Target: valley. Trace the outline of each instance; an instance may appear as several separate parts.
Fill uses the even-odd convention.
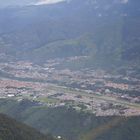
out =
[[[0,114],[0,140],[30,140],[34,139],[43,140],[55,139],[74,140],[140,140],[140,48],[140,0],[23,0],[22,2],[18,0],[4,0],[0,2]]]
[[[24,99],[28,99],[32,101],[36,101],[43,106],[47,106],[52,108],[56,107],[65,106],[71,106],[77,110],[81,110],[95,114],[97,116],[135,116],[140,115],[140,98],[139,94],[140,86],[140,79],[135,77],[133,73],[136,73],[136,70],[132,67],[123,73],[119,72],[110,73],[106,70],[100,69],[88,69],[72,70],[67,68],[63,69],[59,69],[56,67],[65,61],[72,61],[75,59],[81,59],[78,57],[71,57],[64,60],[60,59],[49,60],[42,65],[40,65],[27,61],[1,62],[0,65],[0,98],[5,98],[16,99],[17,101],[21,101]]]

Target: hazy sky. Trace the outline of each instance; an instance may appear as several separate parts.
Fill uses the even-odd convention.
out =
[[[58,3],[56,2],[66,1],[64,0],[41,0],[37,2],[36,5],[45,4]]]
[[[23,5],[36,4],[34,5],[47,4],[55,3],[60,2],[65,0],[0,0],[0,7],[10,6],[13,5],[11,6],[18,5]]]

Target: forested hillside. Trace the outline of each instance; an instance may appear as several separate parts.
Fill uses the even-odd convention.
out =
[[[139,1],[128,0],[128,3],[122,0],[118,1],[112,0],[104,1],[96,0],[72,0],[68,2],[67,1],[56,4],[50,5],[35,6],[31,6],[12,8],[0,9],[0,51],[15,58],[22,59],[31,60],[37,62],[44,62],[48,59],[57,58],[62,58],[74,56],[89,56],[89,58],[85,60],[86,67],[97,64],[102,65],[110,65],[111,63],[118,64],[122,63],[131,62],[139,63],[139,55],[140,51],[139,46],[140,42],[139,38],[140,34],[139,27],[140,23],[140,19],[139,17],[140,13],[138,5],[139,5]]]
[[[39,130],[45,134],[49,132],[56,136],[60,135],[61,136],[62,136],[68,140],[106,140],[139,140],[140,138],[139,134],[140,132],[140,126],[138,125],[140,122],[140,117],[138,116],[134,117],[130,117],[112,116],[113,117],[104,116],[100,117],[93,114],[87,113],[81,111],[79,112],[72,108],[61,107],[55,108],[49,108],[44,106],[39,106],[35,103],[31,102],[27,100],[24,100],[20,102],[16,102],[13,100],[0,100],[0,112],[6,113],[6,114],[11,116],[35,128]]]
[[[16,121],[15,120],[8,117],[6,115],[0,114],[0,140],[20,140],[18,139],[23,140],[54,140],[54,139],[51,135],[46,136],[42,134],[36,130],[22,123],[20,123]]]

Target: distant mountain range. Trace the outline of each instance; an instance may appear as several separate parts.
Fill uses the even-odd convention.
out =
[[[8,8],[0,9],[0,52],[4,53],[7,55],[13,56],[19,59],[23,59],[41,62],[54,58],[62,58],[74,56],[89,56],[89,60],[86,60],[87,65],[93,65],[96,63],[101,65],[118,64],[125,62],[131,62],[139,63],[140,55],[140,27],[140,9],[139,7],[140,1],[138,0],[83,0],[67,0],[67,1],[50,5],[26,6],[22,7]]]

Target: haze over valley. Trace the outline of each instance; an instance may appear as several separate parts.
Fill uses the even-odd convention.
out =
[[[85,140],[129,140],[140,140],[139,132],[140,112],[140,21],[140,15],[139,0],[52,0],[26,0],[20,1],[16,0],[6,1],[0,0],[0,112],[9,116],[38,130],[29,129],[32,135],[37,131],[37,136],[44,139]],[[9,117],[0,115],[3,120],[14,122]],[[21,125],[19,133],[24,129],[25,125]],[[6,125],[8,130],[7,134],[12,133]],[[0,138],[5,136],[0,132]],[[19,125],[18,122],[14,125]]]

